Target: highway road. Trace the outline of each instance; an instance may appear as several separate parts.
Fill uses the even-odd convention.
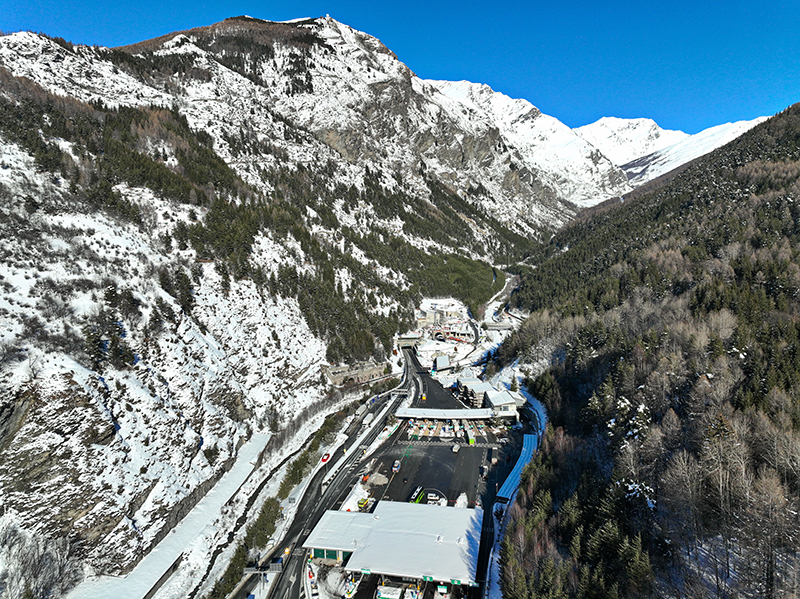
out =
[[[329,464],[336,464],[343,455],[345,460],[327,486],[322,484],[327,475],[327,468],[320,469],[309,484],[299,503],[296,514],[291,525],[279,542],[279,547],[290,548],[290,555],[284,559],[283,570],[273,585],[270,595],[271,599],[299,599],[302,590],[303,578],[306,574],[303,544],[325,511],[341,503],[354,485],[360,469],[360,461],[363,456],[362,448],[370,445],[384,428],[382,420],[375,422],[369,434],[356,448],[355,444],[363,432],[359,421],[348,431],[349,439],[332,454]],[[394,391],[405,390],[415,394],[415,371],[411,365],[410,352],[404,349],[406,367],[400,387]],[[404,395],[388,392],[380,397],[367,413],[380,413],[392,396],[396,396],[387,414],[394,413],[404,399]],[[246,599],[258,583],[258,575],[252,575],[236,595],[234,599]]]
[[[501,449],[493,443],[499,459],[497,466],[489,469],[487,481],[479,477],[480,465],[487,463],[487,448],[463,446],[457,455],[452,454],[452,445],[438,441],[427,446],[411,443],[404,434],[404,423],[377,455],[377,459],[371,470],[384,472],[390,482],[381,490],[375,489],[377,498],[404,501],[418,484],[429,490],[437,489],[452,502],[461,491],[467,493],[470,504],[478,500],[485,508],[477,570],[479,582],[483,582],[494,532],[493,504],[497,487],[506,477],[514,461],[507,465],[505,455],[518,454],[521,435],[509,436],[509,444]],[[279,542],[277,554],[287,547],[291,552],[284,560],[283,571],[273,584],[269,599],[301,599],[307,554],[301,547],[325,511],[337,508],[348,495],[362,470],[363,448],[369,446],[384,428],[383,418],[378,419],[377,415],[391,402],[387,415],[395,412],[406,396],[389,393],[377,400],[370,410],[377,417],[367,437],[356,446],[357,440],[363,431],[359,422],[350,430],[348,441],[331,456],[330,465],[336,464],[343,455],[345,460],[328,484],[322,485],[328,471],[322,469],[314,476],[300,502],[292,524]],[[404,349],[405,372],[399,389],[412,395],[412,406],[440,409],[451,409],[464,407],[422,367],[413,352]],[[258,582],[258,576],[253,574],[234,599],[245,599]],[[401,470],[396,476],[389,472],[394,459],[401,459]],[[478,599],[484,589],[472,588],[471,597]]]

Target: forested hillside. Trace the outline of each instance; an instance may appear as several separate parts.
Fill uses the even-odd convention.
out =
[[[548,355],[554,365],[527,385],[548,409],[551,422],[540,453],[526,470],[503,545],[502,559],[504,594],[510,599],[541,597],[795,597],[800,587],[800,520],[800,206],[800,105],[793,106],[726,146],[697,161],[662,188],[574,223],[529,257],[515,304],[533,314],[497,356],[501,364],[520,356]]]

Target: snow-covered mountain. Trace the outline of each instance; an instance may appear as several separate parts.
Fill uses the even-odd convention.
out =
[[[681,131],[661,129],[652,119],[645,118],[633,119],[625,119],[613,117],[604,117],[595,122],[575,129],[574,132],[598,149],[616,165],[620,166],[685,140],[689,135]]]
[[[239,448],[258,433],[273,439],[270,451],[278,452],[308,414],[334,409],[324,371],[328,364],[374,360],[386,366],[394,334],[407,328],[420,295],[456,295],[476,308],[504,284],[491,265],[520,259],[537,242],[571,220],[580,209],[630,190],[624,171],[598,147],[524,100],[513,100],[482,85],[421,80],[376,39],[326,17],[281,24],[242,17],[117,49],[81,46],[25,31],[0,37],[0,379],[0,584],[32,582],[36,594],[57,596],[86,573],[125,573],[229,468]]]
[[[462,195],[478,189],[471,199],[506,225],[526,234],[563,225],[574,213],[573,203],[587,206],[628,191],[622,172],[556,120],[541,113],[524,100],[512,100],[483,86],[426,82],[419,79],[375,38],[328,18],[292,23],[269,23],[241,17],[189,32],[173,34],[112,53],[90,47],[67,51],[52,41],[26,32],[0,38],[0,63],[15,75],[29,78],[52,92],[109,105],[177,105],[192,126],[212,133],[223,156],[228,145],[223,135],[238,130],[288,146],[290,161],[303,164],[331,158],[402,174],[409,187],[425,192],[422,169]],[[170,86],[141,71],[180,62],[182,71],[167,76]],[[282,134],[287,122],[314,137],[286,145]],[[237,171],[252,176],[256,167],[238,155]],[[473,88],[469,94],[458,94],[457,88]]]
[[[511,98],[485,85],[467,82],[429,81],[433,86],[458,105],[447,107],[452,114],[465,107],[471,112],[494,124],[510,146],[516,148],[525,165],[537,172],[549,187],[560,190],[561,195],[579,206],[590,206],[605,198],[619,196],[630,190],[623,175],[615,164],[592,144],[555,118],[542,113],[527,100]]]
[[[760,117],[752,120],[728,123],[709,128],[698,133],[691,135],[676,143],[630,161],[622,165],[632,186],[638,186],[669,172],[674,169],[729,143],[765,120],[768,117]]]
[[[637,187],[730,142],[766,119],[766,117],[715,126],[692,135],[679,131],[662,129],[651,119],[623,119],[611,117],[604,117],[593,123],[574,129],[575,133],[597,148],[615,164],[624,170],[631,186]]]

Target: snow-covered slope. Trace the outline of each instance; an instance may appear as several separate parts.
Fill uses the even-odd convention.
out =
[[[692,135],[679,131],[662,129],[651,119],[623,119],[605,116],[594,123],[574,129],[577,134],[598,149],[614,163],[625,171],[631,186],[637,187],[730,142],[766,119],[766,117],[715,126]]]
[[[497,127],[506,143],[517,150],[522,161],[522,166],[539,175],[546,185],[559,192],[562,197],[580,206],[590,206],[615,196],[619,196],[630,190],[623,173],[600,151],[558,120],[542,113],[527,100],[511,98],[485,85],[467,82],[428,81],[448,98],[456,101],[456,105],[441,103],[450,113],[456,115],[466,107],[470,113],[476,115]]]
[[[761,117],[753,120],[722,124],[689,136],[679,142],[630,161],[622,166],[633,186],[639,186],[699,157],[704,155],[732,141],[768,118]]]
[[[378,40],[329,18],[289,23],[274,23],[238,18],[200,29],[170,35],[118,51],[81,47],[70,50],[31,32],[0,37],[0,63],[17,76],[29,78],[54,93],[111,105],[177,105],[193,127],[205,129],[214,136],[219,151],[225,154],[231,132],[243,132],[286,149],[290,162],[306,164],[332,159],[350,164],[350,180],[357,181],[364,166],[402,175],[407,190],[428,194],[425,178],[433,176],[511,228],[527,234],[560,227],[575,214],[572,204],[589,205],[626,191],[623,173],[557,120],[542,114],[526,101],[510,99],[479,85],[421,81]],[[262,156],[236,156],[232,163],[245,180],[256,184]],[[286,127],[306,132],[305,138],[286,134]]]
[[[188,208],[156,198],[149,190],[119,186],[121,195],[151,209],[152,219],[146,228],[122,221],[75,200],[68,181],[38,171],[31,157],[16,145],[0,141],[0,284],[3,288],[0,310],[0,494],[5,514],[14,514],[30,536],[49,548],[43,558],[62,563],[60,586],[67,588],[80,576],[82,564],[101,572],[122,573],[175,523],[174,507],[201,498],[208,482],[223,473],[241,445],[256,431],[285,422],[325,396],[321,383],[325,345],[310,332],[294,300],[262,295],[251,281],[234,281],[226,294],[213,264],[195,263],[196,282],[191,316],[154,281],[154,272],[179,273],[192,256],[192,250],[160,249],[160,237],[176,219],[185,218]],[[131,350],[131,363],[106,363],[96,370],[81,358],[94,328],[112,327],[111,342]],[[261,257],[264,265],[281,261],[276,252]],[[20,551],[13,538],[9,550]]]
[[[0,521],[0,580],[26,581],[25,564],[61,564],[48,582],[35,578],[36,595],[59,594],[85,572],[125,573],[229,467],[239,447],[256,434],[292,435],[294,417],[326,405],[326,362],[383,359],[425,285],[477,287],[468,275],[482,267],[491,285],[492,267],[472,260],[523,255],[525,245],[570,221],[579,208],[628,191],[624,173],[596,148],[524,100],[514,100],[477,84],[421,81],[376,39],[328,18],[276,24],[243,17],[118,49],[78,46],[26,32],[0,36],[0,490],[4,519]],[[421,279],[420,272],[436,272],[437,281]],[[19,558],[32,547],[36,556]]]
[[[652,119],[645,118],[633,119],[624,119],[613,117],[604,117],[595,122],[572,130],[599,150],[616,165],[621,166],[634,160],[685,140],[689,135],[681,131],[661,129]]]

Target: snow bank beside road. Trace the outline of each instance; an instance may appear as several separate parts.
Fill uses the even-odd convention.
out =
[[[88,579],[76,587],[67,595],[68,599],[106,599],[110,597],[117,599],[140,599],[148,593],[172,564],[182,556],[184,552],[203,531],[207,526],[211,526],[220,516],[222,507],[231,499],[253,470],[253,464],[269,439],[268,434],[256,434],[241,449],[234,465],[206,495],[180,524],[139,563],[130,574],[124,577],[100,577],[93,580]]]

